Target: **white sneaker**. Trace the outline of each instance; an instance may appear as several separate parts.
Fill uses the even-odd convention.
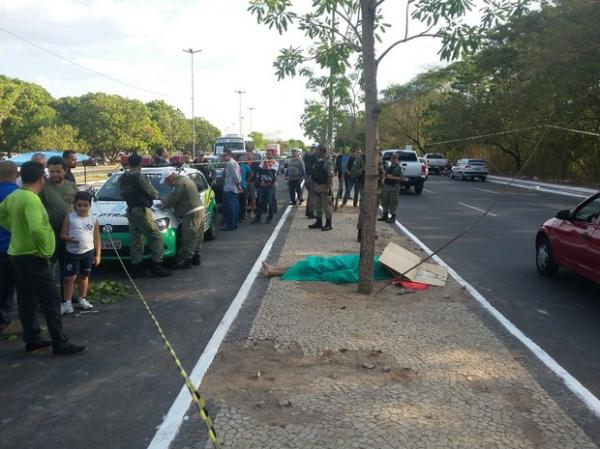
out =
[[[61,303],[61,315],[74,313],[72,302],[68,301]]]
[[[79,298],[79,303],[78,301],[77,307],[83,310],[88,310],[93,309],[93,305],[89,302],[88,302],[86,298]]]

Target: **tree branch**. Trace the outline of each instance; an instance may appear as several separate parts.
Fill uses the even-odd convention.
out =
[[[406,10],[405,17],[405,35],[404,39],[406,39],[408,38],[409,28],[409,18],[410,2],[411,4],[410,0],[407,0]]]
[[[342,12],[338,10],[337,13],[348,25],[354,32],[355,35],[361,45],[362,45],[362,38],[361,34],[358,29],[357,25],[354,25],[350,20],[350,19],[349,15],[345,14],[346,12],[345,10]]]
[[[403,43],[422,37],[436,37],[439,35],[436,33],[429,33],[434,27],[436,25],[432,25],[426,30],[418,34],[408,37],[406,37],[391,44],[376,60],[376,65],[378,66],[382,59],[393,49],[397,46]]]
[[[341,33],[335,28],[320,22],[313,21],[309,19],[304,19],[313,26],[317,27],[323,30],[323,31],[332,32],[341,37],[343,41],[357,52],[362,52],[362,47],[358,45],[342,33]]]

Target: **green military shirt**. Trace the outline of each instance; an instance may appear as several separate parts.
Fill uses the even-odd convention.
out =
[[[403,175],[402,168],[399,163],[394,166],[390,165],[385,171],[385,175],[389,174],[395,177],[402,177]],[[394,180],[384,179],[384,184],[391,185],[395,185],[400,184],[400,181]]]
[[[329,177],[333,177],[334,176],[335,168],[333,160],[328,156],[323,160],[323,167]]]
[[[146,177],[142,174],[140,168],[132,168],[128,170],[129,174],[133,175],[140,172],[139,181],[139,186],[141,190],[147,194],[151,198],[156,199],[159,195],[157,191]],[[123,180],[123,175],[118,178],[119,187],[121,187]]]
[[[165,198],[164,203],[167,206],[173,208],[176,216],[180,217],[184,215],[188,212],[201,206],[202,204],[196,184],[187,176],[183,175],[178,175],[174,182],[174,190]]]
[[[73,210],[74,197],[78,190],[77,185],[72,182],[65,180],[62,186],[55,184],[52,180],[48,179],[45,184],[44,188],[40,194],[40,198],[48,213],[51,226],[55,232],[60,232],[61,227],[65,217],[69,213]]]

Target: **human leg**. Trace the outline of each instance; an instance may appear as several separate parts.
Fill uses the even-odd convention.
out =
[[[130,253],[131,261],[132,265],[137,266],[141,264],[143,260],[144,238],[143,234],[141,230],[137,224],[139,220],[138,213],[134,214],[133,211],[139,208],[132,209],[128,209],[127,216],[129,224],[130,242]]]
[[[9,260],[9,256],[5,253],[1,253],[0,256],[0,330],[6,328],[11,322],[10,315],[13,308],[15,289],[15,274],[13,266]]]
[[[271,221],[276,210],[277,207],[275,195],[275,189],[270,187],[267,191],[268,210],[267,221]]]

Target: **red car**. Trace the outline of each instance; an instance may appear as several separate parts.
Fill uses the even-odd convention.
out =
[[[600,284],[600,192],[587,199],[572,210],[563,210],[557,213],[556,217],[545,222],[540,228],[536,237],[536,264],[539,273],[546,276],[554,275],[561,266],[592,280]]]

